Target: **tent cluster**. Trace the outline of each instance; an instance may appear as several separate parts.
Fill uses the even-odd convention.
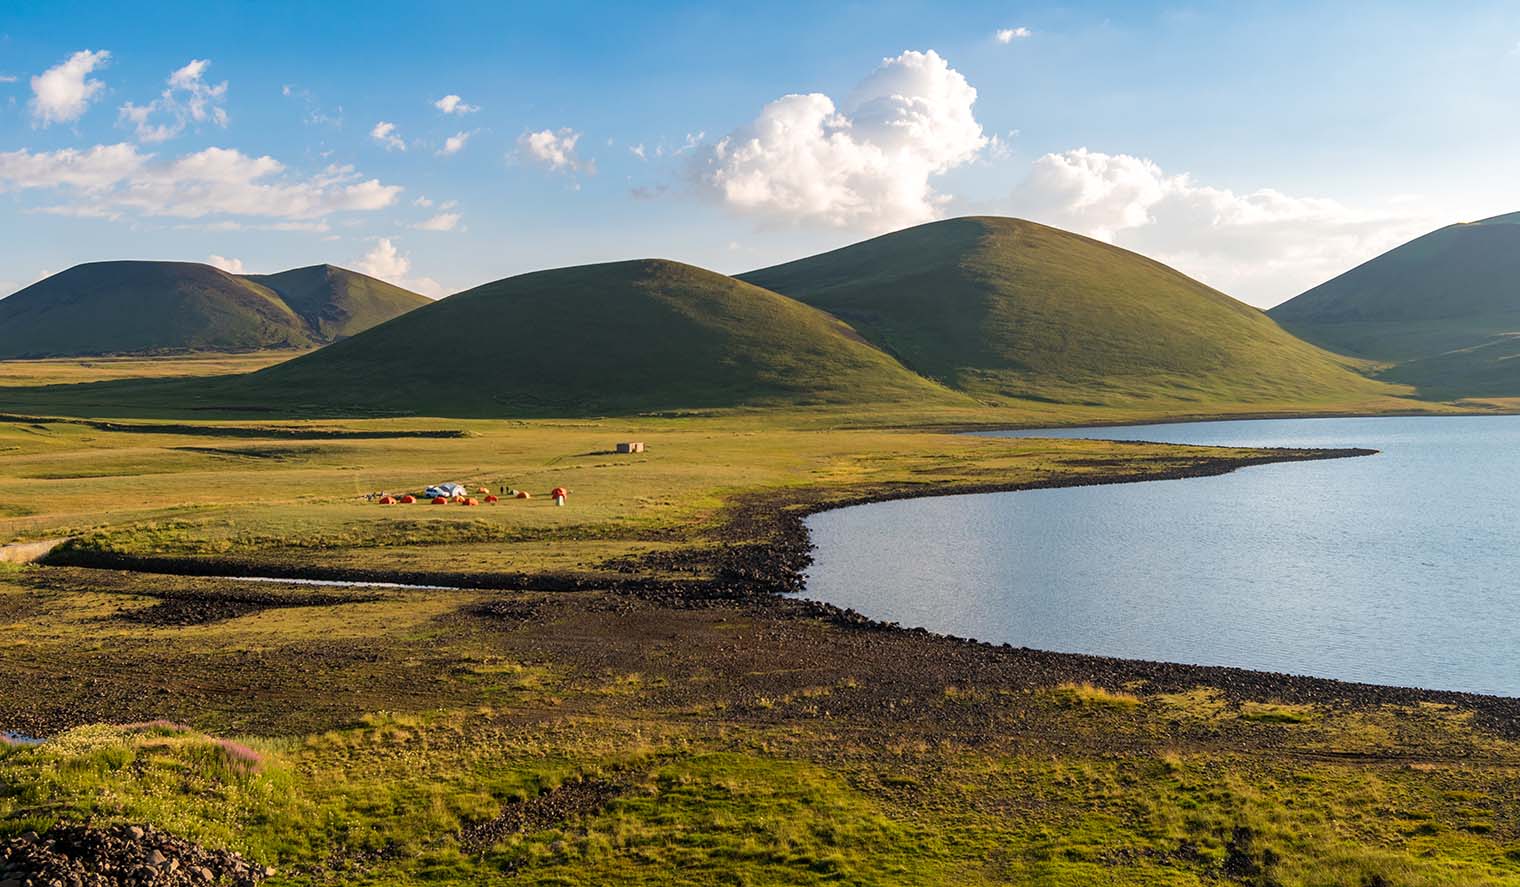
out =
[[[482,500],[470,495],[467,487],[462,484],[450,482],[429,486],[420,496],[435,505],[457,504],[469,506],[479,506]],[[405,494],[398,497],[390,494],[379,495],[378,503],[382,505],[407,504],[414,504],[419,501],[419,497],[412,494]],[[486,504],[494,504],[500,502],[500,497],[491,493],[488,487],[480,486],[476,489]],[[522,490],[508,490],[503,486],[504,494],[509,498],[527,500],[533,498],[529,492]],[[549,494],[559,505],[563,505],[568,493],[564,487],[557,487]]]

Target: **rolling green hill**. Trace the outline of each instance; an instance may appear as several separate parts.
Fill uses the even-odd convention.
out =
[[[427,297],[363,274],[335,266],[323,264],[267,275],[247,275],[243,279],[274,291],[301,318],[319,342],[330,342],[357,334],[406,312],[430,303]]]
[[[348,336],[430,301],[425,297],[354,272],[326,265],[261,276],[237,276],[200,263],[119,261],[82,264],[47,278],[0,301],[0,358],[40,357],[307,348]]]
[[[710,271],[669,261],[643,260],[542,271],[493,282],[456,295],[305,356],[232,381],[221,395],[230,402],[321,412],[421,414],[447,416],[569,416],[745,406],[959,400],[959,396],[917,376],[860,339],[848,325],[793,300]]]
[[[936,222],[889,234],[823,254],[739,276],[834,314],[918,373],[984,399],[1016,398],[1102,405],[1167,402],[1185,404],[1323,402],[1381,395],[1391,390],[1355,372],[1355,363],[1293,338],[1263,313],[1145,257],[1095,240],[1023,220],[979,216]]]
[[[1382,374],[1383,378],[1415,385],[1432,396],[1487,395],[1520,396],[1520,366],[1512,358],[1518,350],[1513,338],[1520,333],[1520,212],[1476,222],[1447,226],[1406,243],[1272,309],[1269,314],[1300,337],[1342,353],[1395,364]]]

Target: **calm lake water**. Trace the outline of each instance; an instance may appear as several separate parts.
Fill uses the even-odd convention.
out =
[[[1001,436],[1084,437],[1238,446],[1367,447],[1383,451],[1372,457],[1251,467],[1220,477],[885,502],[824,513],[809,519],[818,556],[808,575],[808,596],[879,618],[950,634],[1041,649],[1267,670],[1395,685],[1520,695],[1520,420],[1519,416],[1242,421],[997,433]]]

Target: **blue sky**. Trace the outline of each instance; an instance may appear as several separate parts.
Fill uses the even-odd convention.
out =
[[[1514,147],[1520,144],[1520,8],[1513,4],[1277,3],[1047,5],[1034,3],[656,4],[144,3],[25,3],[0,9],[0,293],[82,261],[123,258],[216,260],[255,273],[326,261],[368,271],[438,295],[541,267],[657,255],[736,273],[934,218],[974,213],[1021,215],[1087,233],[1154,256],[1254,304],[1271,305],[1431,227],[1520,209]]]

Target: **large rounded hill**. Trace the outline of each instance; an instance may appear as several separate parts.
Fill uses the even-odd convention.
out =
[[[1103,242],[1039,224],[1010,218],[972,217],[929,223],[805,259],[744,274],[740,278],[831,312],[918,373],[983,398],[1017,398],[1103,404],[1166,401],[1185,403],[1315,402],[1381,395],[1389,390],[1354,371],[1353,362],[1296,339],[1259,311],[1155,261]]]
[[[664,260],[639,260],[535,272],[490,283],[450,297],[354,337],[237,381],[235,399],[319,412],[486,416],[594,415],[751,406],[836,404],[960,398],[908,371],[835,318],[780,295],[707,270]]]
[[[0,358],[170,353],[193,351],[246,351],[276,348],[311,348],[355,333],[429,302],[425,297],[356,272],[324,265],[259,276],[239,276],[199,263],[147,261],[115,261],[82,264],[48,277],[0,301]]]

